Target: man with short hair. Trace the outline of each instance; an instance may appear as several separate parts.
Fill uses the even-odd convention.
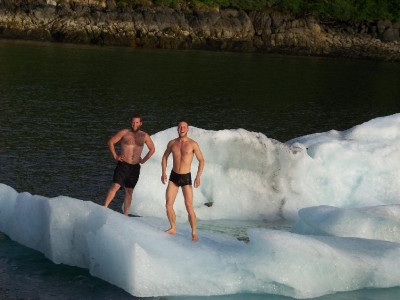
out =
[[[178,133],[179,137],[170,141],[168,144],[162,159],[162,173],[161,180],[163,184],[167,183],[166,169],[168,156],[172,153],[173,159],[173,167],[170,175],[166,193],[166,209],[171,228],[165,231],[170,234],[176,234],[176,218],[173,206],[180,186],[181,187],[184,198],[186,209],[188,213],[188,217],[192,230],[192,241],[199,241],[196,231],[196,216],[193,207],[193,193],[190,169],[194,154],[199,162],[197,173],[194,182],[194,187],[197,188],[200,184],[200,179],[204,166],[204,159],[199,147],[198,143],[188,137],[187,134],[189,130],[188,122],[181,121],[178,125]]]
[[[114,159],[118,162],[113,174],[113,184],[107,194],[104,206],[107,207],[114,198],[117,191],[123,186],[125,187],[124,208],[124,215],[128,215],[131,204],[133,191],[138,181],[140,173],[140,164],[144,164],[155,152],[155,148],[152,140],[146,132],[139,130],[142,125],[142,120],[140,115],[134,115],[131,120],[131,129],[124,129],[115,134],[108,142],[109,149]],[[145,157],[141,158],[142,151],[145,143],[149,150]],[[121,152],[119,156],[116,152],[115,145],[119,141],[121,146]]]

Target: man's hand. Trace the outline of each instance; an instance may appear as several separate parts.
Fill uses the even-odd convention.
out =
[[[118,156],[115,158],[115,160],[123,162],[124,160],[124,156],[122,155]]]
[[[196,177],[194,183],[194,187],[196,188],[200,186],[200,177]]]
[[[161,182],[164,184],[168,183],[167,182],[167,175],[166,174],[162,174],[161,178]]]

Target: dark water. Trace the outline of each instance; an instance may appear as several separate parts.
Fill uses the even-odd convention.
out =
[[[0,182],[11,186],[20,192],[24,191],[50,197],[61,195],[102,203],[110,182],[114,165],[106,145],[108,138],[117,131],[128,126],[132,112],[140,112],[143,117],[143,129],[151,134],[174,126],[183,118],[196,127],[212,130],[239,128],[265,133],[268,137],[283,141],[307,134],[334,129],[343,130],[377,117],[400,112],[400,64],[320,58],[186,51],[143,50],[7,41],[0,40]],[[90,276],[85,270],[53,265],[40,254],[19,245],[0,235],[0,300],[2,294],[12,299],[77,299],[117,299],[134,298],[121,290]],[[366,293],[378,293],[382,299],[394,292],[391,288]],[[342,294],[333,299],[358,299],[358,294]],[[114,201],[114,209],[119,209],[121,202]],[[267,299],[285,299],[279,296]]]

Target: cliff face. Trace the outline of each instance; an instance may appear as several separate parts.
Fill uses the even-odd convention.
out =
[[[393,24],[389,21],[353,24],[324,23],[312,17],[299,19],[277,13],[248,12],[231,9],[217,9],[205,11],[191,11],[184,7],[142,7],[134,9],[128,7],[122,8],[116,6],[113,0],[98,1],[88,0],[84,2],[44,0],[0,0],[0,38],[10,38],[80,43],[89,43],[103,45],[116,45],[138,47],[188,49],[202,49],[253,52],[253,51],[286,53],[302,55],[322,55],[327,56],[362,57],[383,60],[400,61],[400,23]]]

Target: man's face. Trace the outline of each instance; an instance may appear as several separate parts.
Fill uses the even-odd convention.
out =
[[[183,137],[187,136],[187,133],[189,130],[188,124],[185,122],[180,122],[178,125],[178,131],[179,137]]]
[[[133,131],[135,132],[139,131],[140,127],[141,127],[142,123],[140,118],[133,118],[131,122],[131,126]]]

